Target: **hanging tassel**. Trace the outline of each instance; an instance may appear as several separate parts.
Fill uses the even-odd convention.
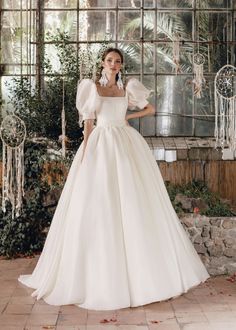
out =
[[[173,61],[175,64],[175,72],[176,74],[180,73],[180,42],[179,35],[177,34],[174,36],[175,40],[173,42]]]
[[[196,53],[193,57],[193,69],[194,77],[193,81],[194,85],[194,95],[196,95],[196,97],[200,99],[202,96],[202,89],[203,85],[205,82],[205,80],[203,72],[203,67],[205,60],[204,56],[202,54],[198,53]]]
[[[61,117],[62,133],[60,137],[59,136],[59,140],[61,140],[62,146],[62,156],[65,157],[66,155],[66,139],[67,141],[66,132],[66,126],[65,113],[65,109],[64,105],[65,101],[65,91],[64,80],[64,76],[62,79],[62,108]]]
[[[2,181],[2,209],[5,214],[6,210],[6,202],[9,201],[12,206],[12,219],[19,217],[23,202],[24,190],[24,144],[21,144],[19,147],[15,148],[8,146],[3,142],[3,157],[2,162],[3,160]]]

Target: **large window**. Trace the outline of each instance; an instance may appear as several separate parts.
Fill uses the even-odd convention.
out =
[[[8,90],[11,83],[12,76],[27,75],[31,78],[32,85],[46,79],[45,73],[40,70],[42,58],[42,49],[50,57],[52,65],[57,69],[58,64],[53,43],[47,41],[47,33],[53,34],[59,31],[67,31],[70,36],[71,43],[78,52],[81,47],[92,45],[97,45],[109,39],[111,44],[121,48],[125,54],[125,65],[126,75],[138,77],[147,87],[153,90],[153,94],[150,100],[156,107],[156,116],[134,120],[133,125],[145,136],[212,136],[214,131],[214,76],[221,66],[227,63],[235,64],[235,37],[236,5],[234,0],[98,0],[1,0],[1,69],[2,74],[1,81],[2,111],[8,109],[12,106],[8,102]],[[194,94],[192,56],[198,52],[202,53],[205,59],[204,68],[205,83],[202,98],[198,99]],[[173,47],[176,40],[179,40],[180,54],[179,68],[177,72],[173,54]]]

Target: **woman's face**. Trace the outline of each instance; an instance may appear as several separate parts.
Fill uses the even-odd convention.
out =
[[[122,65],[122,61],[120,56],[118,53],[111,51],[113,52],[108,53],[104,60],[103,62],[102,60],[102,65],[105,70],[106,73],[111,74],[117,74],[120,70]]]

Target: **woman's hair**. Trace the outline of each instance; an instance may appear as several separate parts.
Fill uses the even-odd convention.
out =
[[[122,52],[117,48],[116,48],[111,47],[107,48],[103,53],[101,58],[103,62],[104,61],[107,55],[111,52],[115,52],[115,53],[119,54],[119,55],[121,58],[121,63],[123,64],[124,57],[123,56]]]
[[[117,53],[120,56],[122,65],[124,61],[124,57],[121,51],[117,48],[110,47],[108,48],[102,53],[101,60],[104,61],[106,57],[109,53],[113,52]],[[101,70],[99,70],[97,79],[95,80],[99,80],[103,69],[102,65],[100,69]],[[117,74],[116,80],[118,80],[118,76]]]

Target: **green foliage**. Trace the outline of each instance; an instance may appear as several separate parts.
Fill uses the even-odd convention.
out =
[[[100,54],[109,44],[106,42],[94,49],[89,45],[80,49],[78,54],[76,49],[70,42],[70,37],[68,33],[57,31],[56,36],[49,33],[46,36],[47,41],[52,42],[54,49],[52,53],[45,53],[41,65],[40,70],[45,76],[41,89],[39,90],[38,85],[34,86],[28,77],[13,78],[12,85],[9,84],[10,95],[9,96],[15,112],[25,122],[28,136],[35,136],[46,137],[57,141],[62,132],[61,127],[61,115],[63,104],[63,80],[64,82],[64,103],[66,126],[66,135],[71,140],[78,140],[82,135],[82,130],[78,124],[78,112],[75,105],[76,97],[77,85],[80,78],[80,70],[83,69],[83,78],[92,78],[94,67],[98,70],[100,63]],[[53,69],[51,57],[59,59],[59,68]]]
[[[29,255],[42,249],[45,239],[45,235],[43,231],[50,223],[52,215],[43,202],[45,194],[46,195],[50,188],[43,180],[42,176],[43,166],[45,158],[45,147],[30,142],[26,142],[25,163],[25,195],[23,199],[23,206],[22,211],[19,217],[12,219],[11,211],[11,207],[9,203],[7,205],[7,210],[5,214],[0,209],[0,254],[9,258],[21,255]]]
[[[204,182],[200,181],[193,181],[184,185],[174,185],[166,181],[166,187],[168,191],[170,198],[177,213],[183,212],[183,210],[179,204],[175,204],[174,201],[177,194],[182,194],[188,197],[193,198],[199,198],[203,200],[210,208],[205,211],[200,212],[202,215],[211,216],[211,217],[216,216],[234,216],[235,214],[231,209],[229,205],[224,203],[221,199],[217,194],[210,191]]]

